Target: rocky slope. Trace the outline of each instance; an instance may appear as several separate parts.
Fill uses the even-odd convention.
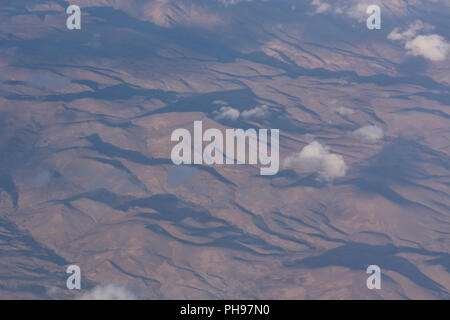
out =
[[[446,1],[371,1],[382,7],[382,29],[367,30],[365,7],[356,1],[228,1],[184,0],[152,1],[72,0],[82,9],[82,30],[66,29],[68,1],[0,1],[0,298],[64,299],[81,297],[95,286],[114,284],[141,299],[167,298],[360,299],[448,299],[450,287],[449,115],[450,97],[450,8]],[[274,176],[260,176],[257,167],[244,165],[176,166],[170,161],[172,131],[179,127],[191,130],[196,119],[211,128],[280,128],[280,172]],[[65,289],[67,265],[78,264],[82,271],[82,291],[76,292]],[[382,269],[382,290],[368,290],[366,268],[373,263]],[[315,153],[313,167],[304,162],[306,152]],[[231,109],[233,116],[220,114]]]

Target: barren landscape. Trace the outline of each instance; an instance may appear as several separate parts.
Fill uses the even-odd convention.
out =
[[[450,3],[446,0],[325,1],[287,0],[70,0],[0,0],[0,299],[67,299],[102,298],[102,294],[134,299],[450,299],[450,21]],[[174,165],[171,160],[171,134],[177,127],[192,130],[194,122],[202,120],[204,128],[280,129],[280,170],[276,175],[262,176],[257,165]],[[66,289],[66,267],[75,264],[82,271],[82,290]],[[368,30],[366,7],[372,3],[382,7],[381,30]],[[369,290],[366,285],[368,265],[379,265],[382,273],[382,290]],[[66,8],[71,4],[81,7],[81,30],[68,30]]]

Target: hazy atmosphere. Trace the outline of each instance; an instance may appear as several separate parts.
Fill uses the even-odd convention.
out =
[[[450,1],[444,0],[70,0],[0,0],[0,299],[450,299]],[[381,273],[381,288],[370,288],[367,267],[377,265]],[[68,266],[76,266],[81,271],[80,288],[70,288]],[[238,130],[255,134],[235,145],[229,135]],[[380,20],[370,20],[369,6],[380,8]]]

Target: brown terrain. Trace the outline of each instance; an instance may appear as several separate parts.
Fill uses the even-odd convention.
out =
[[[373,1],[382,7],[382,30],[367,30],[365,12],[360,15],[355,1],[337,1],[321,8],[310,1],[102,0],[70,1],[82,8],[82,30],[66,29],[68,1],[39,1],[17,0],[0,3],[0,299],[81,299],[95,288],[110,285],[125,296],[141,299],[444,299],[450,298],[450,112],[450,8],[447,1]],[[172,130],[183,127],[191,131],[195,120],[202,120],[204,128],[280,128],[280,172],[273,176],[261,176],[256,165],[174,165],[170,159]],[[315,141],[327,147],[313,169],[304,165],[298,153]],[[67,290],[65,268],[75,263],[82,271],[82,291]],[[382,290],[368,290],[366,268],[375,263],[382,271]],[[412,39],[393,40],[390,32],[411,30],[419,19],[422,24]],[[441,45],[420,46],[420,35],[440,35]],[[239,118],[217,117],[224,105],[238,111]],[[245,111],[262,109],[266,111],[245,117]]]

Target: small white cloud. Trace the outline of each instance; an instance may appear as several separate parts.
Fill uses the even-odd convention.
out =
[[[422,35],[418,36],[412,40],[406,42],[405,46],[408,54],[416,56],[421,56],[432,61],[442,61],[446,59],[448,54],[450,51],[450,43],[446,42],[444,38],[436,34],[431,35]]]
[[[218,1],[222,3],[222,4],[226,6],[230,5],[234,5],[242,2],[251,2],[254,0],[216,0]],[[260,0],[258,1],[264,2],[271,1],[269,0]]]
[[[342,15],[344,14],[350,17],[359,21],[364,21],[367,17],[366,8],[374,3],[375,5],[374,0],[364,0],[366,1],[358,0],[347,0],[343,1],[329,0],[313,0],[310,4],[316,7],[316,8],[313,14],[318,14],[330,12],[338,15]]]
[[[214,112],[215,118],[217,120],[223,119],[236,120],[239,118],[240,114],[239,110],[233,108],[228,106],[224,106],[219,109],[219,110]]]
[[[316,7],[316,9],[314,13],[315,14],[323,13],[328,11],[331,10],[331,5],[327,3],[320,0],[313,0],[311,4]]]
[[[345,15],[360,22],[365,21],[369,16],[366,11],[369,6],[374,5],[379,6],[384,14],[391,16],[404,16],[410,13],[410,6],[413,5],[412,1],[422,1],[420,0],[354,0],[312,0],[311,5],[315,7],[313,14],[330,13],[340,15]]]
[[[427,24],[425,24],[420,20],[416,20],[415,22],[409,25],[405,31],[401,32],[400,33],[400,28],[396,28],[386,37],[390,40],[401,40],[405,41],[413,39],[420,31],[424,30],[428,31],[433,29],[433,27]]]
[[[344,116],[348,116],[353,114],[354,112],[354,110],[346,107],[338,107],[340,108],[336,108],[335,111],[339,114]]]
[[[373,143],[378,141],[382,139],[384,135],[383,129],[373,125],[369,125],[360,128],[354,131],[353,131],[352,135],[357,138],[365,142],[368,142]]]
[[[247,120],[252,119],[264,119],[270,116],[271,112],[270,113],[270,108],[266,105],[257,106],[257,107],[243,111],[242,113],[238,110],[229,106],[223,104],[226,103],[219,100],[212,103],[216,105],[221,105],[218,111],[213,111],[214,119],[218,120],[222,119],[226,119],[234,121],[240,118]]]
[[[245,119],[249,119],[254,118],[263,119],[268,117],[269,115],[270,117],[270,110],[268,106],[266,105],[260,105],[262,106],[258,106],[252,109],[246,110],[241,113],[241,116]]]
[[[374,4],[367,1],[366,1],[362,3],[357,3],[348,8],[346,12],[347,15],[361,22],[362,21],[366,20],[368,16],[366,12],[367,8],[372,4]]]
[[[216,105],[220,105],[225,106],[229,104],[225,101],[221,100],[214,100],[212,103]]]
[[[396,28],[386,37],[390,40],[403,42],[408,55],[421,56],[432,61],[441,61],[445,60],[450,52],[450,44],[441,36],[436,34],[426,35],[417,35],[421,32],[428,31],[435,29],[431,26],[426,24],[418,20],[409,26],[405,31],[401,32],[399,28]]]
[[[83,294],[79,299],[82,300],[137,300],[136,296],[125,287],[121,285],[113,284],[109,284],[105,285],[101,285],[97,286],[90,291]]]
[[[285,167],[295,168],[305,172],[318,172],[320,178],[326,181],[332,181],[333,179],[345,176],[348,168],[342,156],[330,152],[328,147],[323,145],[316,141],[313,141],[302,149],[301,151],[286,158],[283,163]]]

